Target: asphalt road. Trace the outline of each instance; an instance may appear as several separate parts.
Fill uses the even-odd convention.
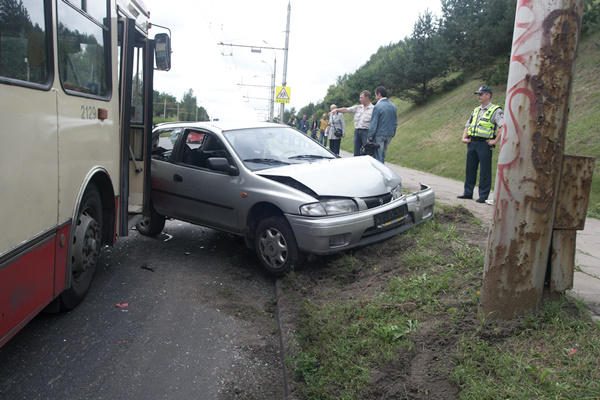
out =
[[[252,252],[244,248],[242,240],[229,235],[171,220],[162,235],[156,239],[146,238],[134,232],[103,252],[92,288],[83,303],[72,312],[59,314],[40,314],[0,350],[0,399],[129,399],[283,399],[283,388],[278,333],[275,317],[274,282],[260,267]]]

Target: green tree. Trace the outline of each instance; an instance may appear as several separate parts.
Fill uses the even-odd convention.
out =
[[[404,68],[406,85],[415,91],[409,93],[416,104],[422,104],[433,94],[433,90],[429,84],[432,79],[441,76],[447,71],[448,65],[447,61],[449,56],[444,45],[443,40],[438,33],[438,29],[439,23],[433,16],[431,12],[428,11],[421,15],[414,26],[412,35],[408,43],[406,62]]]

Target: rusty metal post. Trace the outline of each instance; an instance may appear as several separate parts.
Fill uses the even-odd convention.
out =
[[[556,194],[560,177],[574,64],[583,10],[583,0],[518,0],[505,108],[506,122],[502,135],[495,189],[495,210],[488,240],[481,300],[481,309],[485,315],[501,318],[510,318],[536,308],[541,301],[549,257],[556,203]]]
[[[550,262],[550,293],[563,293],[567,290],[572,289],[574,276],[576,244],[576,236],[577,230],[584,230],[595,163],[595,159],[590,157],[564,155],[555,211]]]

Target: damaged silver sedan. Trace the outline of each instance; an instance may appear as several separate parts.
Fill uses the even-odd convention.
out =
[[[152,182],[152,211],[137,227],[140,233],[152,236],[162,232],[166,218],[173,218],[243,236],[248,246],[254,248],[263,266],[273,274],[282,274],[292,269],[305,254],[329,254],[368,244],[388,238],[433,217],[434,194],[432,189],[424,185],[415,193],[403,194],[400,178],[387,167],[369,156],[338,158],[331,152],[300,132],[287,126],[269,123],[231,124],[219,122],[171,123],[158,126],[153,133]]]

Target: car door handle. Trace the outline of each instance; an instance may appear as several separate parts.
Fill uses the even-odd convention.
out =
[[[174,174],[173,176],[173,180],[176,182],[183,182],[183,180],[182,176],[178,174]]]

